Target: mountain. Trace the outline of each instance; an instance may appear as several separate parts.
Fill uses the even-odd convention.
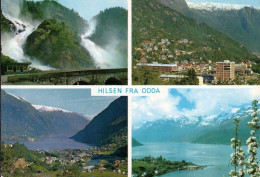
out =
[[[172,8],[175,10],[180,12],[187,11],[189,7],[188,6],[185,0],[157,0],[164,5],[164,6]]]
[[[85,128],[72,137],[74,139],[77,141],[84,143],[99,145],[113,144],[114,143],[118,146],[125,146],[126,143],[127,145],[127,117],[128,101],[127,97],[120,97],[110,104],[105,110],[100,113],[95,117],[93,119]]]
[[[137,139],[132,138],[132,146],[134,147],[138,146],[142,146],[144,144],[142,144],[136,140]]]
[[[195,138],[192,142],[195,143],[200,143],[205,144],[203,143],[210,144],[230,144],[230,139],[234,137],[234,119],[235,117],[239,118],[240,121],[238,131],[238,138],[242,141],[243,145],[246,145],[246,140],[251,136],[250,133],[249,126],[248,128],[247,122],[251,121],[252,119],[251,112],[252,114],[251,106],[242,109],[231,117],[223,121],[215,127],[211,129],[209,129],[199,136]],[[259,142],[260,140],[260,133],[259,130],[256,134]],[[260,104],[258,104],[259,108]]]
[[[128,36],[128,14],[126,9],[119,7],[113,7],[115,8],[104,9],[106,10],[100,12],[97,16],[96,16],[91,20],[94,20],[96,24],[95,30],[94,32],[89,38],[93,41],[98,45],[104,48],[109,48],[112,44],[113,46],[112,47],[117,49],[119,50],[116,50],[121,52],[116,55],[121,59],[119,60],[125,64],[121,64],[127,66],[127,60]]]
[[[193,58],[201,59],[205,61],[209,60],[216,61],[223,61],[223,59],[229,59],[237,62],[249,59],[253,60],[257,60],[255,55],[249,50],[238,42],[232,39],[226,35],[210,27],[204,23],[200,23],[194,19],[186,17],[181,13],[163,5],[156,0],[133,0],[133,49],[140,47],[145,40],[154,40],[160,41],[167,38],[170,42],[172,47],[168,47],[171,51],[182,50],[192,53],[190,55],[178,56],[178,60],[181,60]],[[187,44],[182,43],[186,38]]]
[[[54,19],[46,19],[40,24],[36,30],[29,35],[24,46],[25,53],[30,56],[38,58],[42,63],[59,69],[75,69],[90,68],[94,68],[94,65],[87,50],[83,47],[74,35],[72,30],[64,23],[60,23]]]
[[[30,103],[23,99],[7,93],[3,90],[1,90],[1,124],[2,128],[1,130],[1,134],[4,139],[12,137],[17,138],[21,138],[32,137],[36,138],[41,136],[58,135],[67,136],[71,136],[84,127],[89,121],[85,117],[80,115],[76,113],[66,111],[59,109],[54,109],[47,111],[43,109],[37,109]]]
[[[34,1],[20,0],[17,1],[24,1],[20,4],[22,4],[20,15],[21,18],[25,20],[31,19],[33,21],[42,21],[46,19],[54,19],[58,21],[60,23],[64,23],[77,34],[83,34],[87,29],[89,27],[87,21],[82,18],[77,12],[62,5],[55,0]]]
[[[189,3],[183,2],[186,0],[157,0],[167,7],[171,8],[178,11],[182,13],[186,16],[194,19],[202,23],[205,23],[211,27],[220,31],[224,33],[233,39],[240,42],[248,48],[255,52],[260,52],[260,48],[259,44],[260,38],[260,20],[259,22],[260,16],[260,10],[253,7],[247,7],[239,5],[224,4],[216,3],[202,3],[196,4],[188,2]],[[186,4],[185,8],[179,8],[184,6],[179,3]]]
[[[2,13],[2,10],[1,13],[1,33],[4,32],[11,32],[15,30],[13,29],[14,27],[13,23],[5,17]]]
[[[154,122],[148,122],[144,124],[141,128],[133,130],[133,137],[135,137],[139,140],[143,142],[162,142],[169,141],[184,142],[188,142],[206,144],[229,144],[232,137],[234,137],[234,118],[239,118],[241,122],[240,121],[239,128],[239,139],[241,139],[244,145],[246,140],[250,135],[250,131],[247,122],[251,121],[252,117],[251,116],[252,110],[250,105],[242,105],[241,107],[232,109],[232,111],[228,112],[224,112],[217,116],[212,116],[186,117],[181,117],[177,119],[167,118],[161,119]],[[257,134],[260,141],[260,131]]]

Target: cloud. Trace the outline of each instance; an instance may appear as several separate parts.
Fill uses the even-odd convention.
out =
[[[142,97],[133,97],[132,107],[133,123],[134,128],[138,128],[148,121],[153,121],[164,118],[173,119],[178,119],[184,116],[193,119],[199,116],[204,116],[205,121],[213,119],[220,114],[224,112],[228,112],[233,113],[239,110],[238,107],[244,104],[250,104],[251,101],[255,99],[260,99],[260,91],[259,87],[254,88],[247,88],[239,89],[233,88],[211,89],[177,89],[177,94],[173,95],[169,93],[170,94],[162,96]],[[193,108],[187,108],[184,106],[180,107],[180,101],[185,98],[189,102],[195,105]]]

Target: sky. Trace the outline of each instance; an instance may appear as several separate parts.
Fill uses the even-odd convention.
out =
[[[47,106],[59,108],[78,113],[92,118],[96,115],[102,111],[113,101],[118,97],[92,97],[90,89],[2,89],[9,93],[22,98],[26,100],[32,104],[38,105],[42,105]]]
[[[126,9],[128,9],[128,1],[126,0],[58,0],[59,3],[71,9],[72,8],[79,13],[81,17],[88,21],[94,16],[98,14],[101,10],[112,7],[118,7],[116,6],[122,7]]]
[[[232,88],[210,89],[192,88],[194,89],[171,89],[168,94],[156,96],[148,97],[132,97],[132,116],[133,118],[132,123],[134,130],[139,128],[148,121],[155,121],[163,118],[176,119],[180,118],[182,116],[188,117],[190,118],[198,116],[205,116],[206,119],[209,116],[217,116],[223,112],[227,112],[235,113],[239,107],[246,104],[250,104],[255,99],[260,100],[260,89],[254,88],[238,89]]]
[[[234,4],[247,5],[251,6],[258,7],[260,8],[260,0],[185,0],[193,3],[204,3],[208,2],[217,3]]]

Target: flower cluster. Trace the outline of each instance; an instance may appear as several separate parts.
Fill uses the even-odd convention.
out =
[[[250,132],[252,136],[247,139],[246,143],[248,146],[248,152],[250,155],[248,158],[246,166],[247,168],[247,173],[252,177],[259,177],[260,175],[259,167],[257,159],[258,144],[257,139],[254,135],[258,131],[260,127],[259,124],[259,120],[257,116],[257,101],[253,101],[253,113],[250,115],[253,117],[252,119],[248,124],[251,130],[251,132]]]
[[[235,170],[231,170],[229,174],[230,177],[244,177],[246,173],[245,172],[241,167],[241,169],[237,170],[237,169],[239,166],[243,167],[245,164],[245,153],[241,147],[242,144],[240,140],[237,139],[238,133],[238,127],[239,121],[238,119],[234,119],[235,123],[235,138],[232,138],[231,141],[231,146],[234,150],[235,152],[231,154],[231,163],[235,168]]]
[[[248,149],[247,151],[249,155],[249,156],[246,162],[245,161],[246,154],[245,153],[241,147],[242,145],[241,141],[237,139],[238,135],[238,126],[239,122],[238,118],[234,119],[235,123],[235,138],[230,139],[232,143],[231,145],[235,152],[231,154],[231,164],[234,166],[235,170],[231,170],[229,174],[230,177],[244,177],[247,173],[252,177],[260,177],[260,167],[258,163],[257,158],[258,145],[257,138],[254,136],[259,129],[260,129],[258,116],[257,115],[257,105],[258,101],[254,100],[256,101],[253,101],[253,113],[250,115],[253,117],[251,121],[247,123],[250,129],[251,129],[250,134],[253,135],[247,139],[246,144],[248,145]],[[248,170],[245,172],[244,168]],[[236,169],[240,167],[242,168],[238,169]]]

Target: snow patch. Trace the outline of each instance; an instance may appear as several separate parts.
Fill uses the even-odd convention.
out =
[[[203,3],[194,3],[187,1],[186,1],[189,8],[201,10],[211,11],[222,10],[226,10],[224,11],[231,10],[239,10],[245,7],[251,7],[253,6],[247,5],[237,4],[233,4],[217,3],[213,3],[209,2]]]
[[[34,108],[41,112],[46,112],[61,111],[67,113],[72,113],[74,112],[70,111],[59,108],[52,107],[40,105],[32,105]]]
[[[241,108],[232,108],[231,113],[237,113],[240,109]]]

